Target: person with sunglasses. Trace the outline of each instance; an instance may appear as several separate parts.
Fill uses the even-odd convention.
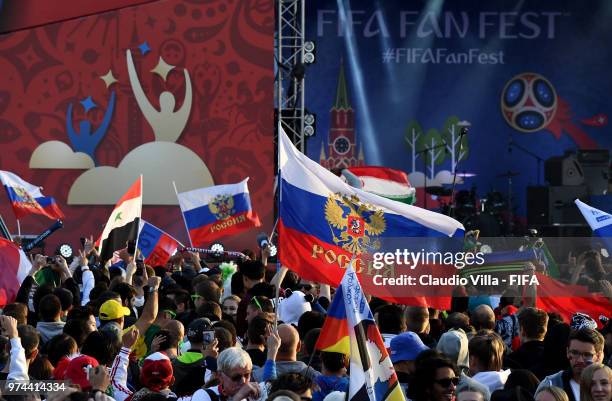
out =
[[[456,389],[460,380],[456,373],[457,369],[454,363],[447,358],[439,356],[434,356],[420,360],[416,368],[414,377],[408,390],[408,397],[414,401],[455,401],[456,393]]]
[[[237,347],[230,347],[221,352],[217,360],[217,376],[219,380],[219,385],[212,387],[199,389],[190,397],[189,401],[227,401],[256,400],[265,399],[267,395],[266,386],[262,383],[257,383],[251,382],[252,362],[248,354],[243,350]],[[184,399],[188,400],[186,396]]]

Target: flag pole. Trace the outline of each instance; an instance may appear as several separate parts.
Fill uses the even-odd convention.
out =
[[[184,213],[181,207],[180,206],[180,199],[179,201],[179,208],[181,209],[181,213],[185,226],[188,236],[190,247],[193,247],[192,241],[190,236],[189,231],[185,217]],[[175,181],[172,182],[178,201],[178,193]]]
[[[281,160],[281,143],[283,131],[282,130],[282,125],[279,111],[278,125],[277,130],[277,168],[276,175],[277,183],[276,187],[278,192],[277,211],[277,218],[274,224],[271,234],[273,234],[280,219],[280,214],[282,202],[282,187],[281,168],[280,164]],[[275,313],[274,330],[276,333],[278,328],[279,310],[280,288],[281,282],[279,281],[276,286],[275,297]],[[279,234],[277,241],[277,261],[276,272],[277,274],[281,271],[280,256],[281,251],[280,246],[281,239]]]
[[[136,256],[138,248],[140,229],[142,218],[143,194],[144,196],[143,180],[143,176],[144,175],[140,174],[140,187],[141,191],[140,202],[140,215],[138,221],[137,232],[137,236],[135,244],[134,259],[136,259]]]
[[[18,237],[22,238],[21,237],[21,233],[20,220],[18,219],[16,219],[17,225]]]

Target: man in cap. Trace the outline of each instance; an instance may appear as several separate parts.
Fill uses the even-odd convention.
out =
[[[405,394],[407,394],[408,385],[410,378],[415,372],[415,361],[417,357],[421,352],[429,349],[423,342],[419,336],[415,332],[408,331],[400,334],[391,339],[390,344],[390,357],[397,375],[398,380]]]
[[[123,329],[125,316],[130,316],[130,309],[122,305],[121,303],[114,299],[111,299],[104,302],[100,307],[99,313],[100,327],[100,331],[108,331],[113,333],[120,338]]]
[[[198,318],[189,324],[186,334],[190,344],[189,350],[181,355],[173,361],[173,367],[175,382],[172,388],[179,397],[193,394],[198,389],[204,386],[204,380],[207,367],[207,358],[216,358],[217,354],[217,341],[215,337],[214,329],[209,319],[205,318]]]

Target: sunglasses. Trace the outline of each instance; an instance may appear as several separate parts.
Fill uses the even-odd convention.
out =
[[[162,310],[162,313],[166,313],[170,315],[172,319],[175,319],[177,315],[174,311],[168,310]]]
[[[234,375],[230,376],[223,372],[222,373],[232,381],[235,382],[239,382],[243,380],[241,379],[245,379],[248,382],[250,378],[251,372],[245,373],[244,375],[239,373]]]
[[[460,378],[456,377],[452,377],[454,378],[447,378],[436,380],[434,382],[445,388],[449,388],[451,385],[456,386],[459,384]]]

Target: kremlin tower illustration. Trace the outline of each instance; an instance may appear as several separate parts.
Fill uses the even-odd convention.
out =
[[[362,147],[357,153],[357,146],[355,134],[354,113],[349,98],[343,63],[341,60],[338,81],[335,102],[330,111],[331,116],[330,121],[330,129],[328,137],[328,144],[327,157],[325,150],[325,144],[322,142],[319,162],[320,164],[330,170],[364,165],[364,156]]]

